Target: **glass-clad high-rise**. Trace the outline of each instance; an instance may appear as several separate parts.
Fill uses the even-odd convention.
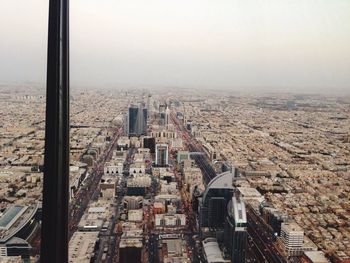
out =
[[[245,258],[247,243],[247,218],[245,205],[243,201],[237,196],[233,196],[227,207],[228,211],[225,224],[225,245],[230,255],[232,262],[239,263],[245,263]]]
[[[210,181],[205,190],[202,198],[200,202],[200,227],[211,228],[223,228],[225,219],[227,215],[227,203],[231,200],[233,192],[233,187],[232,183],[234,174],[229,171],[218,175]]]
[[[147,133],[147,119],[148,113],[147,108],[144,108],[140,105],[131,105],[128,110],[127,123],[126,121],[125,125],[127,128],[127,134],[130,136],[135,136],[146,135]]]

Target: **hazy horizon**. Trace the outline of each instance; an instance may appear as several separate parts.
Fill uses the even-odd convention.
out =
[[[333,91],[348,92],[350,77],[350,2],[345,0],[320,0],[300,1],[256,0],[234,1],[194,0],[188,1],[152,0],[148,1],[76,0],[71,2],[71,86],[120,86],[141,88],[148,87],[172,87],[218,89],[294,92],[317,92],[321,90],[328,93]],[[2,41],[0,43],[0,83],[25,83],[32,82],[44,84],[46,76],[46,59],[48,2],[44,0],[3,0],[0,16]]]

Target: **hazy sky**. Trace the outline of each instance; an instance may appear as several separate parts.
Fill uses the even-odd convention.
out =
[[[192,86],[240,88],[238,87],[281,87],[316,88],[320,86],[334,88],[350,89],[350,0],[71,0],[71,80],[73,85],[78,84],[102,85],[109,84]],[[26,81],[45,82],[46,70],[46,56],[48,0],[0,0],[0,82],[22,82]]]

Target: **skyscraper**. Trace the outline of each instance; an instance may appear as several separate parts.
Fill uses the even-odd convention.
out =
[[[163,167],[168,165],[168,145],[166,144],[156,144],[156,150],[155,163],[158,167],[159,166]]]
[[[169,125],[170,119],[170,113],[171,113],[169,108],[167,106],[165,113],[165,125]]]
[[[147,108],[143,108],[142,113],[143,113],[142,116],[143,117],[142,122],[142,134],[145,135],[147,134],[147,126],[148,114],[148,110]]]
[[[128,114],[126,120],[125,126],[128,132],[126,133],[130,136],[138,136],[147,134],[147,117],[148,113],[147,108],[142,107],[141,103],[140,105],[131,105],[128,110]]]
[[[245,263],[245,258],[247,243],[247,230],[246,232],[247,224],[247,219],[245,205],[243,201],[239,197],[233,196],[227,207],[228,211],[225,224],[225,245],[230,255],[231,261],[237,263]]]
[[[148,94],[147,99],[147,103],[146,107],[148,112],[151,112],[151,96],[152,98],[151,94]]]
[[[137,121],[138,117],[139,107],[135,105],[131,105],[129,108],[128,113],[128,132],[129,136],[133,136],[138,135],[137,126]]]
[[[229,171],[218,175],[211,180],[207,186],[202,198],[199,204],[200,206],[200,227],[203,228],[218,228],[216,229],[224,228],[224,222],[227,215],[227,203],[231,200],[233,192],[233,188],[232,181],[234,175]]]
[[[159,124],[161,125],[165,125],[165,126],[169,124],[170,118],[170,110],[166,104],[162,105],[160,105],[159,108]]]

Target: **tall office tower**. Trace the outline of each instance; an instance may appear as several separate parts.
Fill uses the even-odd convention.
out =
[[[231,258],[231,261],[237,263],[245,263],[245,257],[247,245],[247,219],[245,205],[243,201],[239,197],[233,196],[227,207],[228,210],[228,214],[226,218],[225,227],[225,236],[224,234],[225,242],[225,246],[229,253]]]
[[[142,134],[145,135],[147,134],[147,128],[148,112],[149,112],[147,108],[143,108],[142,113],[143,111],[142,129]]]
[[[158,166],[163,167],[168,165],[168,145],[166,144],[156,144],[156,150],[155,148],[156,153],[155,160],[155,164]]]
[[[137,126],[138,117],[139,107],[136,105],[132,105],[129,107],[128,114],[128,132],[129,136],[136,136],[138,135]]]
[[[165,126],[163,125],[165,125],[166,113],[165,112],[161,112],[159,115],[159,125]]]
[[[161,104],[160,106],[159,104],[159,124],[162,125],[166,125],[166,112],[167,106],[165,104]]]
[[[291,222],[287,223],[282,223],[281,228],[281,235],[280,240],[284,249],[288,256],[299,256],[302,254],[304,241],[304,233],[303,229],[296,223],[294,222]]]
[[[124,135],[126,135],[126,137],[129,133],[129,122],[128,117],[129,119],[129,114],[127,113],[125,113],[123,118],[123,122],[124,126],[123,125]]]
[[[215,228],[223,234],[224,224],[227,214],[227,203],[231,200],[233,193],[233,186],[232,184],[234,175],[229,171],[218,175],[211,180],[207,186],[199,203],[199,208],[200,216],[199,218],[202,235],[205,235],[203,231],[206,230]]]
[[[150,111],[151,113],[151,94],[148,94],[147,99],[147,103],[146,107],[149,113]]]
[[[141,104],[139,105],[132,105],[129,107],[128,114],[127,122],[125,126],[128,128],[128,135],[131,136],[138,136],[147,134],[147,115],[148,113],[146,108],[144,108]]]
[[[170,121],[170,110],[167,106],[167,108],[165,112],[165,125],[168,125]]]

